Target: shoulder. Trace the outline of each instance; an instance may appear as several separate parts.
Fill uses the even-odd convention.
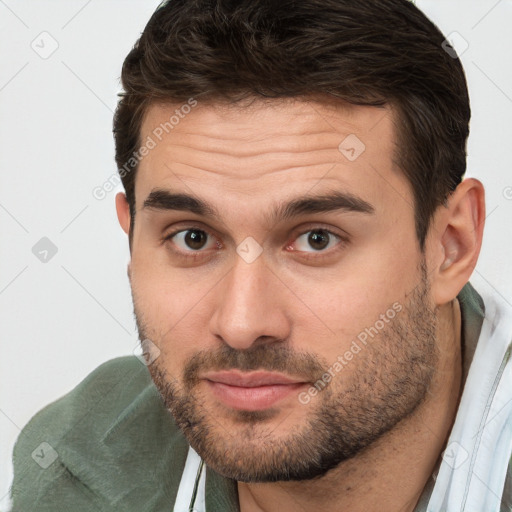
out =
[[[155,457],[165,455],[172,460],[174,451],[178,460],[187,447],[170,414],[165,407],[144,363],[135,356],[127,356],[108,361],[97,368],[71,391],[38,412],[23,429],[18,438],[13,453],[14,477],[11,493],[14,512],[21,510],[37,510],[52,510],[64,504],[74,510],[90,510],[93,502],[102,511],[106,503],[116,502],[132,487],[146,479],[139,475],[145,464],[150,468]],[[151,486],[145,481],[146,488],[151,491]],[[78,504],[85,499],[83,506]]]
[[[129,356],[107,361],[94,370],[73,389],[68,393],[45,407],[34,415],[22,431],[15,446],[15,454],[25,444],[36,438],[48,437],[47,440],[60,438],[65,432],[69,432],[70,428],[82,428],[86,424],[97,430],[114,416],[143,389],[151,383],[149,373],[142,363],[135,357]]]

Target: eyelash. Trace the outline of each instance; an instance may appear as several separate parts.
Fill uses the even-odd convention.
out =
[[[344,248],[349,242],[348,237],[335,233],[331,230],[320,225],[316,225],[300,232],[293,239],[294,242],[303,235],[315,231],[322,231],[338,239],[338,243],[335,248],[327,251],[312,252],[310,253],[302,251],[291,251],[294,252],[303,252],[303,259],[315,259],[315,261],[320,261],[324,257],[328,257]],[[191,226],[179,228],[164,236],[163,241],[164,243],[171,242],[172,238],[178,234],[181,233],[193,230],[201,231],[205,233],[210,237],[215,238],[215,236],[203,227],[191,225]],[[190,251],[185,253],[180,250],[172,249],[172,252],[180,257],[194,261],[203,258],[206,251],[199,250],[197,251]],[[218,249],[222,246],[218,241],[216,244]],[[292,245],[287,243],[286,247]]]

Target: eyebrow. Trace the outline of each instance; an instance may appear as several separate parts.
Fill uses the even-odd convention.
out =
[[[296,198],[286,203],[280,204],[274,207],[266,218],[269,223],[290,219],[303,214],[324,213],[338,211],[353,212],[365,214],[375,214],[375,209],[370,203],[352,194],[345,192],[336,191],[315,196],[307,195]],[[151,209],[165,211],[187,211],[201,216],[212,217],[220,219],[221,215],[214,206],[194,196],[182,193],[176,193],[163,189],[154,189],[143,202],[143,209]]]
[[[375,211],[374,207],[366,201],[352,194],[338,191],[315,196],[305,196],[297,198],[285,204],[280,205],[272,211],[269,219],[274,221],[282,219],[285,220],[304,214],[320,213],[338,211],[342,211],[369,214],[373,214]]]
[[[212,206],[205,202],[190,195],[181,193],[175,193],[162,189],[157,189],[152,191],[145,200],[143,204],[143,209],[170,210],[189,211],[198,215],[205,216],[219,217],[217,210]]]

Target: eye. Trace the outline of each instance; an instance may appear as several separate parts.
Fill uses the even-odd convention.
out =
[[[300,235],[296,240],[294,244],[296,250],[304,252],[323,252],[339,244],[343,239],[339,236],[325,229],[314,229]]]
[[[170,241],[180,250],[183,252],[197,252],[208,249],[218,247],[214,239],[206,231],[195,228],[191,228],[189,229],[177,231],[166,236],[165,240]]]

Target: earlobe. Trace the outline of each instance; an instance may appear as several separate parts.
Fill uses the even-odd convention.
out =
[[[476,265],[482,242],[485,212],[484,188],[480,181],[472,178],[463,181],[450,196],[446,207],[440,207],[439,212],[433,219],[432,233],[440,250],[437,257],[432,258],[437,262],[433,271],[431,284],[435,302],[438,306],[447,303],[453,300],[468,281]]]
[[[130,211],[128,202],[124,193],[120,192],[116,196],[115,200],[116,204],[116,208],[118,220],[121,227],[126,234],[129,234],[131,218],[130,220]]]

